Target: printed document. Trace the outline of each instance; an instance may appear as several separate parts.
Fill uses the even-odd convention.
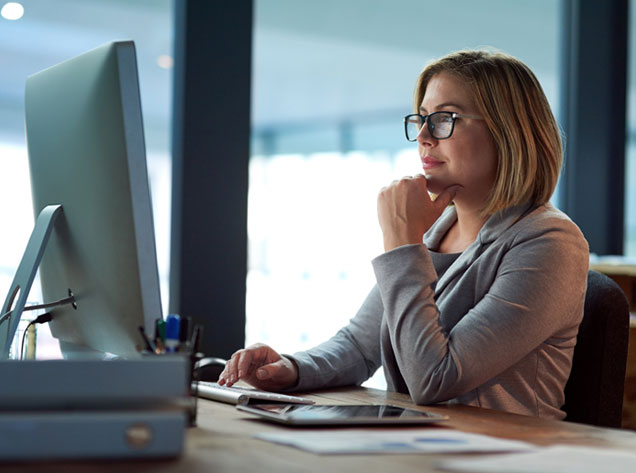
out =
[[[271,432],[254,434],[254,437],[260,439],[297,448],[319,454],[359,454],[382,453],[447,453],[470,452],[497,452],[528,451],[537,448],[531,444],[519,441],[502,439],[493,437],[445,429],[405,429],[344,430],[322,429],[317,431]]]

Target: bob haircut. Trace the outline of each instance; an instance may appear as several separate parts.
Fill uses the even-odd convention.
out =
[[[454,75],[471,88],[475,103],[485,122],[495,142],[498,152],[498,164],[494,186],[482,210],[482,215],[491,215],[506,208],[525,203],[531,203],[537,206],[548,202],[556,186],[562,163],[562,146],[560,132],[542,88],[532,71],[518,59],[500,52],[466,50],[453,53],[431,63],[420,74],[414,91],[414,108],[417,114],[429,82],[435,75],[444,72]]]

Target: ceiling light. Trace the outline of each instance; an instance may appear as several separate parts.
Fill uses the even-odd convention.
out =
[[[158,66],[164,69],[169,69],[173,67],[173,59],[171,56],[167,55],[163,54],[165,55],[160,55],[157,60],[157,62]]]
[[[0,11],[0,15],[8,20],[17,20],[23,17],[24,11],[24,7],[20,3],[14,2],[9,2],[4,5]]]

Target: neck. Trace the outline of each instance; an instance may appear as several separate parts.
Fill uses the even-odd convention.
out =
[[[487,217],[482,216],[479,211],[470,209],[464,209],[459,206],[456,207],[457,213],[457,226],[459,235],[465,237],[465,239],[470,239],[471,242],[474,241],[487,219]]]
[[[456,202],[455,204],[457,216],[457,221],[449,230],[443,239],[440,245],[440,251],[444,253],[454,253],[463,252],[477,237],[487,218],[481,215],[478,209],[468,208]]]

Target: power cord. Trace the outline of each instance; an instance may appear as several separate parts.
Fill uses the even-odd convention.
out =
[[[68,290],[68,297],[53,302],[42,304],[32,305],[23,307],[22,311],[27,311],[44,309],[48,309],[60,306],[71,304],[75,310],[77,307],[77,303],[74,294],[70,288]],[[13,308],[0,316],[0,324],[9,319],[13,311]]]
[[[52,315],[49,311],[45,313],[40,315],[36,318],[29,322],[23,333],[22,337],[20,353],[20,360],[24,359],[23,358],[24,352],[24,345],[27,333],[31,325],[37,324],[41,324],[46,323],[52,320]]]

